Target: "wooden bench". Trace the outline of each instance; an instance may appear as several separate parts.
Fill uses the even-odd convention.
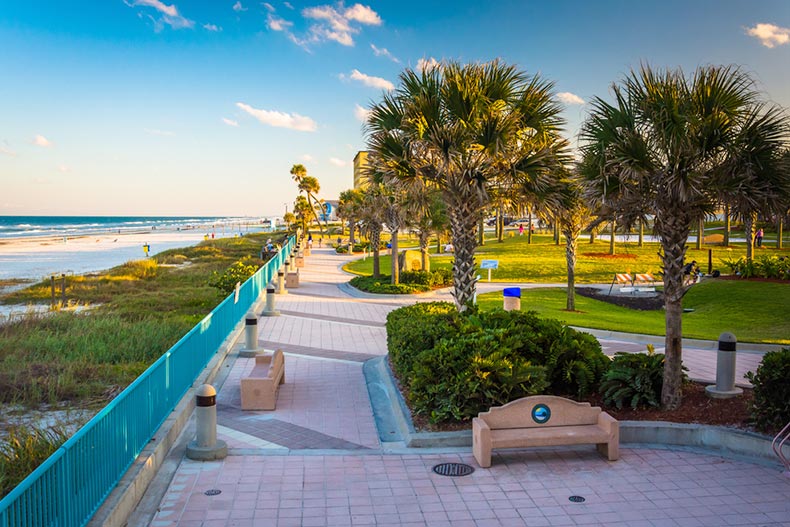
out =
[[[591,407],[589,402],[580,403],[560,397],[540,395],[522,398],[479,414],[473,421],[473,454],[479,465],[484,468],[491,467],[491,450],[499,448],[514,448],[582,444],[596,444],[598,451],[612,461],[619,459],[619,423],[599,407]]]
[[[285,383],[284,364],[283,352],[279,349],[271,353],[258,354],[255,358],[255,365],[249,376],[241,379],[241,405],[243,410],[275,410],[276,404],[277,392],[280,384]]]

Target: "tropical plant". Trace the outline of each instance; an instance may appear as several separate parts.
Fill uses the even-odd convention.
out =
[[[582,194],[582,189],[576,180],[567,178],[558,182],[556,210],[560,229],[565,238],[566,244],[567,292],[566,310],[575,312],[575,269],[577,256],[578,240],[582,230],[589,222],[592,213]]]
[[[647,353],[634,353],[620,352],[616,353],[600,385],[600,390],[605,404],[615,406],[620,409],[627,404],[634,408],[645,405],[655,407],[659,407],[663,381],[664,354],[655,354],[651,344]]]
[[[224,297],[234,291],[237,283],[243,283],[254,274],[258,270],[258,266],[252,263],[250,258],[245,258],[234,263],[222,273],[215,271],[209,281],[209,285],[218,289],[219,294]]]
[[[682,298],[685,293],[682,271],[690,229],[705,215],[713,212],[721,198],[718,188],[726,188],[727,178],[742,177],[733,159],[751,136],[758,133],[756,128],[778,131],[784,142],[786,126],[776,111],[759,103],[759,94],[748,75],[734,67],[700,67],[689,80],[680,70],[655,71],[646,65],[612,86],[614,103],[595,97],[590,104],[591,110],[580,131],[582,159],[579,170],[587,183],[587,193],[596,206],[608,211],[627,227],[654,214],[654,230],[661,240],[666,322],[666,357],[661,402],[665,409],[676,409],[681,402],[682,362]],[[761,169],[753,171],[745,182],[755,186],[767,174]],[[766,122],[764,127],[752,126],[757,121]],[[778,138],[764,138],[774,145]]]
[[[415,186],[438,189],[447,208],[455,257],[453,264],[455,305],[460,310],[466,309],[475,292],[475,233],[490,199],[489,191],[503,179],[537,187],[548,169],[559,163],[566,149],[566,142],[559,137],[561,108],[553,99],[552,84],[536,76],[530,77],[499,60],[482,64],[462,64],[450,62],[418,72],[408,69],[401,73],[399,86],[372,106],[367,123],[369,159],[372,169],[381,173],[387,181],[406,187]]]
[[[754,396],[751,411],[752,419],[760,430],[774,432],[790,421],[790,369],[790,348],[783,348],[782,350],[766,353],[756,372],[749,372],[745,375],[754,387]]]
[[[337,215],[343,220],[347,220],[349,231],[349,240],[351,245],[355,245],[355,232],[357,223],[359,220],[362,195],[359,190],[353,189],[349,189],[340,193],[337,211]]]
[[[361,198],[359,204],[359,212],[360,226],[362,231],[369,241],[373,256],[373,277],[380,278],[380,256],[382,225],[384,218],[385,199],[381,186],[377,184],[370,184],[361,190]]]
[[[297,184],[300,193],[305,193],[309,207],[309,212],[318,224],[322,235],[323,231],[318,211],[323,212],[322,200],[317,197],[320,187],[318,180],[312,176],[308,176],[306,167],[301,164],[296,164],[291,167],[290,173]],[[327,221],[324,223],[328,225]]]
[[[314,208],[309,203],[306,197],[301,195],[298,195],[295,200],[293,206],[293,213],[296,219],[300,224],[303,233],[307,231],[308,226],[313,220],[315,212]]]

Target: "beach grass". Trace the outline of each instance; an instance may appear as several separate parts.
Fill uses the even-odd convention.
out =
[[[32,471],[52,454],[66,441],[68,434],[65,429],[56,426],[44,429],[36,427],[15,427],[9,430],[6,438],[0,442],[0,497],[5,496]]]
[[[41,315],[30,315],[0,326],[0,401],[32,406],[68,401],[79,407],[99,408],[133,380],[215,307],[223,299],[217,290],[207,284],[215,271],[223,271],[237,260],[248,258],[250,263],[261,264],[260,249],[267,238],[281,239],[283,234],[260,233],[242,237],[211,240],[195,246],[166,251],[150,259],[129,262],[101,273],[66,277],[66,302],[91,308],[78,312],[62,310]],[[52,288],[47,280],[0,297],[0,302],[8,304],[50,304]],[[56,286],[56,299],[60,300],[60,283]]]

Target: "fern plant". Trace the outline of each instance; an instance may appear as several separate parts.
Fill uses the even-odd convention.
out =
[[[632,353],[620,352],[616,353],[600,385],[600,391],[606,405],[615,405],[619,410],[627,403],[634,409],[642,405],[658,407],[660,403],[660,399],[663,382],[664,354],[655,354],[652,345],[648,345],[648,353]]]

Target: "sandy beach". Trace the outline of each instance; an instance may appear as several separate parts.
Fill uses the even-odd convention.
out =
[[[169,249],[194,245],[203,240],[207,232],[195,229],[178,231],[160,230],[132,233],[118,234],[111,233],[70,238],[30,238],[0,241],[0,280],[15,279],[39,280],[54,274],[82,274],[104,270],[122,264],[127,261],[145,258],[144,244],[150,245],[150,256]],[[216,237],[228,237],[236,235],[228,229],[224,234],[221,230],[215,233]]]

